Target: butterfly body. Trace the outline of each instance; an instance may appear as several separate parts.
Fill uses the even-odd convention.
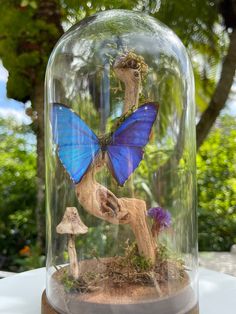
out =
[[[53,138],[58,147],[58,155],[64,167],[69,174],[74,183],[77,184],[81,181],[84,175],[93,164],[100,158],[105,161],[111,173],[119,185],[123,185],[125,182],[138,166],[143,157],[144,147],[148,142],[152,126],[157,116],[158,106],[154,103],[148,103],[136,108],[132,108],[132,111],[122,116],[110,133],[98,137],[85,123],[78,115],[69,108],[62,104],[54,103],[51,117],[53,133]]]
[[[107,133],[109,134],[106,134],[102,136],[98,137],[100,146],[102,151],[106,151],[108,145],[110,145],[112,141],[112,133]]]

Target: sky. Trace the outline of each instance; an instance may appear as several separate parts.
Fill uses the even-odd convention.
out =
[[[30,118],[25,114],[24,105],[23,103],[7,98],[6,93],[6,83],[8,78],[8,74],[7,70],[3,67],[1,61],[0,62],[0,116],[3,117],[12,117],[12,116],[20,123],[30,124]]]
[[[0,116],[3,117],[12,117],[12,116],[20,123],[29,124],[31,121],[29,117],[25,114],[24,104],[15,100],[7,98],[6,93],[6,84],[8,77],[8,73],[6,69],[5,69],[0,60]],[[234,91],[233,96],[228,102],[226,107],[222,112],[222,114],[229,113],[227,114],[235,115],[236,117],[236,81],[232,89]]]
[[[232,115],[236,116],[236,78],[235,76],[234,84],[232,88],[232,95],[228,101],[227,104],[226,108],[222,110],[222,114],[227,113],[231,115]]]

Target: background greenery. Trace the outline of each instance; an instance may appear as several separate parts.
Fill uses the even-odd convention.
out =
[[[203,144],[200,149],[197,156],[198,199],[199,211],[198,210],[199,220],[199,249],[203,251],[228,251],[233,243],[236,243],[236,121],[235,117],[225,115],[220,118],[217,124],[213,129],[208,138]]]
[[[8,97],[24,102],[31,100],[31,108],[27,108],[27,113],[32,119],[32,124],[27,127],[17,125],[12,119],[7,121],[0,119],[0,145],[1,149],[0,160],[0,269],[19,271],[39,266],[44,262],[44,168],[43,95],[43,83],[45,67],[50,53],[55,43],[65,30],[84,17],[101,10],[114,8],[133,9],[148,12],[166,24],[176,32],[187,48],[193,62],[196,85],[196,102],[198,110],[197,141],[199,149],[197,161],[198,167],[199,211],[199,250],[228,250],[236,240],[236,161],[236,123],[234,118],[224,115],[219,118],[220,112],[226,105],[231,96],[230,91],[234,79],[236,64],[236,6],[234,0],[180,0],[135,0],[114,1],[102,0],[93,1],[75,0],[0,0],[0,57],[9,73],[7,88]],[[209,131],[217,120],[217,122],[209,135]]]

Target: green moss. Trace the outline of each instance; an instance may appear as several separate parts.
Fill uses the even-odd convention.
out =
[[[128,265],[131,267],[132,267],[138,272],[146,271],[151,270],[152,266],[152,265],[151,261],[140,255],[138,251],[138,247],[137,247],[136,243],[134,243],[130,245],[128,243],[125,249],[125,256],[123,261],[124,265]]]
[[[61,281],[63,284],[66,292],[75,293],[84,293],[89,291],[88,285],[84,278],[74,279],[68,272],[68,268],[64,268],[63,271],[61,279]],[[89,273],[89,275],[87,272],[88,279],[90,279],[90,280],[94,277],[93,275]]]

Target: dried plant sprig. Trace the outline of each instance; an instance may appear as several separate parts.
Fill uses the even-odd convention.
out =
[[[158,236],[161,231],[165,229],[170,227],[171,223],[171,215],[169,211],[164,209],[161,207],[152,207],[154,208],[150,208],[147,213],[153,220],[152,231],[153,236]]]

